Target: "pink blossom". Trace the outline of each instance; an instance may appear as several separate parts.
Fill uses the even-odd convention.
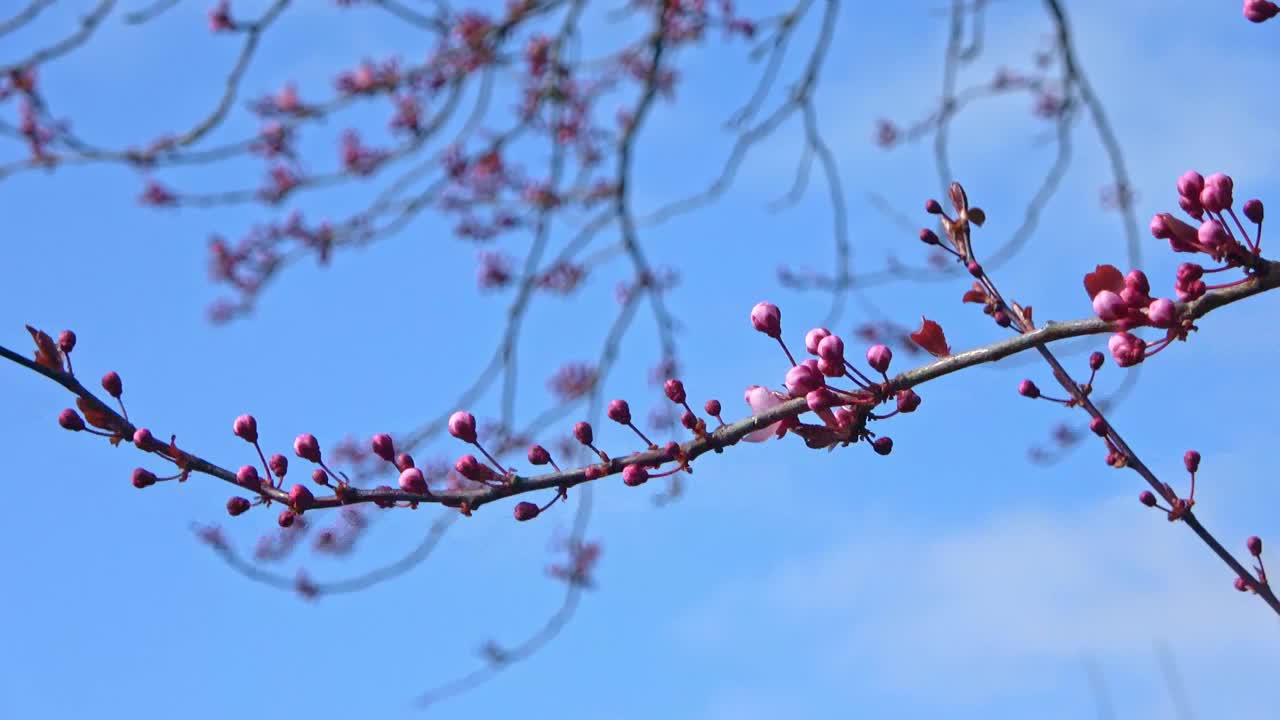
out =
[[[758,414],[777,406],[785,400],[786,396],[758,385],[752,385],[745,391],[745,400],[750,407],[753,414]],[[747,434],[743,439],[749,442],[762,442],[773,436],[778,429],[779,423],[775,423]]]

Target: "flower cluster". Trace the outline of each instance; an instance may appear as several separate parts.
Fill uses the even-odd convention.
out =
[[[1197,300],[1210,290],[1232,287],[1248,281],[1261,265],[1261,232],[1264,210],[1261,200],[1251,199],[1243,204],[1242,214],[1255,228],[1252,237],[1234,209],[1234,185],[1230,176],[1220,173],[1205,177],[1194,171],[1187,171],[1177,182],[1180,209],[1199,223],[1198,228],[1168,213],[1158,213],[1152,219],[1149,229],[1155,238],[1167,240],[1174,252],[1207,255],[1216,265],[1209,268],[1193,262],[1182,263],[1175,272],[1174,293],[1178,302],[1185,303]],[[1123,368],[1139,364],[1176,340],[1185,340],[1193,325],[1181,317],[1183,309],[1170,298],[1152,298],[1150,284],[1146,275],[1137,269],[1123,275],[1114,267],[1104,264],[1085,277],[1084,283],[1096,315],[1103,321],[1114,323],[1117,330],[1108,343],[1112,358]],[[1129,331],[1142,325],[1166,330],[1165,337],[1151,344]],[[1210,286],[1204,279],[1207,274],[1231,271],[1240,270],[1244,277]]]

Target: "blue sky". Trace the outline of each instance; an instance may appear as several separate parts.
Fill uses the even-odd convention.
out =
[[[920,412],[885,425],[897,446],[887,459],[856,446],[827,455],[788,439],[700,460],[680,503],[654,508],[655,489],[598,483],[589,535],[605,545],[597,581],[568,629],[537,656],[481,689],[432,709],[434,717],[502,718],[514,711],[571,718],[939,717],[1098,718],[1089,667],[1103,680],[1117,717],[1176,718],[1157,647],[1174,659],[1190,707],[1198,717],[1270,718],[1274,703],[1260,691],[1280,666],[1276,622],[1260,602],[1232,591],[1230,574],[1187,532],[1137,504],[1137,476],[1106,469],[1091,443],[1049,468],[1028,463],[1025,453],[1067,415],[1014,393],[1023,376],[1050,387],[1048,372],[1027,363],[954,375],[923,388]],[[415,717],[414,695],[477,664],[482,642],[517,643],[557,607],[563,586],[543,574],[554,542],[572,523],[570,507],[518,525],[504,503],[455,526],[433,558],[411,574],[363,593],[310,602],[245,581],[190,535],[191,522],[219,522],[242,550],[274,524],[268,512],[225,518],[226,486],[206,479],[137,491],[127,481],[138,455],[56,428],[65,392],[19,367],[0,368],[0,411],[12,503],[0,530],[8,558],[0,639],[0,717],[351,717]],[[428,214],[395,237],[341,256],[327,269],[305,261],[272,284],[253,316],[221,328],[206,323],[205,239],[214,230],[232,234],[265,217],[260,207],[158,211],[135,204],[143,181],[129,169],[90,166],[6,178],[0,186],[6,235],[0,273],[0,343],[26,349],[25,324],[78,331],[75,366],[85,379],[117,369],[132,416],[229,467],[252,461],[229,427],[237,413],[255,412],[266,447],[283,452],[297,432],[312,432],[329,446],[343,436],[402,431],[443,410],[489,355],[508,297],[474,292],[474,247],[453,239],[448,221]],[[1257,78],[1275,77],[1274,28],[1244,23],[1234,3],[1071,3],[1078,50],[1124,146],[1143,218],[1176,207],[1175,178],[1187,168],[1233,173],[1238,198],[1280,199],[1276,106]],[[678,267],[683,282],[670,294],[690,398],[716,397],[738,418],[746,385],[781,383],[785,359],[746,322],[752,303],[775,300],[794,346],[826,313],[826,299],[779,288],[775,268],[830,263],[830,209],[818,175],[796,207],[775,213],[764,207],[788,187],[802,145],[794,121],[756,149],[723,202],[643,232],[653,263]],[[1197,514],[1234,550],[1252,533],[1279,543],[1267,403],[1277,390],[1274,296],[1207,317],[1196,337],[1153,360],[1113,422],[1164,479],[1180,487],[1183,450],[1203,452]],[[876,191],[913,219],[938,188],[928,145],[883,152],[869,141],[875,118],[915,119],[936,102],[945,25],[937,2],[844,8],[818,97],[822,125],[841,164],[857,267],[923,259],[919,244],[874,209],[865,194]],[[231,43],[204,32],[203,7],[181,6],[151,29],[127,30],[115,19],[89,46],[42,71],[42,81],[78,129],[111,144],[139,141],[197,118],[230,58]],[[997,274],[1002,289],[1049,320],[1089,314],[1079,279],[1099,262],[1125,263],[1119,219],[1097,205],[1109,173],[1091,126],[1079,125],[1072,167],[1027,251]],[[729,146],[722,121],[750,90],[739,48],[684,55],[685,83],[643,131],[635,197],[643,213],[712,180]],[[1025,95],[981,105],[956,122],[954,168],[990,220],[974,242],[993,248],[1012,231],[1049,155]],[[414,38],[371,15],[316,3],[288,18],[249,77],[249,98],[299,78],[304,95],[364,57],[422,53]],[[593,358],[612,315],[622,265],[605,270],[569,301],[546,297],[530,316],[518,410],[527,420],[548,403],[543,382],[562,361]],[[878,287],[869,296],[895,320],[939,319],[956,349],[992,342],[1001,334],[958,301],[963,282]],[[423,535],[432,510],[381,514],[353,559],[304,559],[317,580],[337,579],[395,558]],[[1049,29],[1037,5],[992,4],[986,55],[965,77],[986,79],[998,63],[1023,68]],[[658,352],[651,319],[643,312],[606,389],[644,415],[659,396],[643,381]],[[179,187],[221,189],[258,181],[256,163],[158,174]],[[0,64],[67,27],[69,10],[0,45]],[[1144,233],[1145,270],[1166,294],[1179,260]],[[299,202],[313,214],[357,207],[362,195],[334,193]],[[600,24],[586,43],[605,48],[620,30]],[[600,425],[605,449],[628,450],[626,437]],[[498,411],[494,392],[471,408],[483,421]],[[223,138],[254,127],[239,109]],[[464,452],[443,439],[418,456]],[[1107,364],[1098,386],[1112,388],[1123,372]]]

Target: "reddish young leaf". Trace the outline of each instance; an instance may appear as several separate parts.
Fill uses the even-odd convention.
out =
[[[1094,272],[1085,275],[1084,280],[1085,288],[1091,300],[1100,292],[1104,290],[1109,290],[1118,294],[1125,288],[1124,275],[1116,268],[1110,265],[1098,265]]]
[[[828,427],[815,425],[799,425],[791,430],[803,438],[807,446],[813,449],[821,449],[825,448],[829,451],[834,450],[836,446],[842,439],[838,432]]]
[[[97,428],[105,430],[115,430],[115,426],[114,420],[111,414],[103,410],[97,403],[78,396],[76,403],[81,412],[88,423]]]
[[[179,482],[185,482],[191,471],[190,459],[188,455],[179,449],[176,445],[176,435],[171,435],[171,440],[167,450],[167,454],[180,470]]]
[[[910,339],[935,357],[945,357],[951,354],[951,349],[947,344],[944,332],[939,324],[922,316],[922,324],[920,329],[910,335]]]
[[[62,357],[55,341],[46,333],[27,325],[26,328],[32,336],[37,348],[34,358],[36,363],[51,370],[62,372],[63,368]]]
[[[967,215],[969,207],[967,195],[961,185],[957,182],[952,182],[948,189],[948,196],[957,215],[962,217]]]
[[[975,282],[972,289],[965,292],[962,298],[962,302],[969,303],[986,304],[988,300],[988,295],[986,291],[979,282]]]

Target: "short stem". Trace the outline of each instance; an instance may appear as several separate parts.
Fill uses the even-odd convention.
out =
[[[784,351],[787,356],[793,367],[797,365],[796,361],[787,347],[780,335],[775,338]]]
[[[643,434],[632,422],[627,422],[628,426],[652,449],[657,446]]]
[[[473,443],[482,453],[500,472],[505,473],[507,472],[503,465],[496,460],[478,441]]]

